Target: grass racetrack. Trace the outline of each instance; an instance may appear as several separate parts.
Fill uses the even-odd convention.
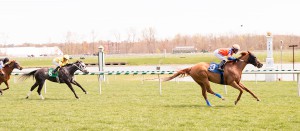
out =
[[[47,81],[47,93],[42,92],[46,100],[41,100],[35,90],[29,99],[25,99],[27,93],[33,83],[32,78],[22,82],[14,83],[13,76],[10,82],[10,89],[4,92],[4,96],[0,96],[1,105],[0,125],[0,130],[289,130],[300,130],[300,97],[297,96],[296,82],[257,82],[244,82],[244,84],[258,96],[263,101],[257,102],[249,93],[244,92],[239,103],[235,107],[234,102],[238,95],[238,91],[228,86],[228,93],[226,96],[221,85],[212,84],[212,89],[217,92],[223,95],[227,100],[223,101],[215,96],[209,94],[208,97],[214,107],[207,107],[201,93],[201,89],[195,82],[166,82],[162,84],[162,96],[159,95],[158,81],[145,81],[143,85],[141,82],[141,76],[109,76],[109,81],[102,85],[102,95],[99,95],[97,76],[76,76],[77,80],[90,94],[85,95],[79,88],[74,87],[80,99],[76,99],[68,87],[64,84],[58,84]],[[146,78],[155,78],[155,76],[146,76]],[[2,90],[5,86],[3,83],[1,86]]]

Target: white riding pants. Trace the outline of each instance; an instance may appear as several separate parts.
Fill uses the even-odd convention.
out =
[[[214,51],[214,55],[222,61],[223,60],[227,61],[226,60],[226,59],[223,55],[219,54],[219,49],[218,49]]]
[[[54,60],[53,59],[52,63],[57,66],[60,66],[59,63]]]

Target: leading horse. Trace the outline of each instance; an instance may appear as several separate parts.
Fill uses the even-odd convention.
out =
[[[242,52],[240,57],[235,61],[228,61],[225,66],[224,69],[224,81],[223,85],[229,85],[235,88],[240,92],[235,102],[235,106],[238,103],[244,90],[248,92],[258,101],[260,101],[258,97],[251,91],[241,83],[241,78],[242,72],[245,67],[247,64],[251,64],[255,66],[256,67],[261,68],[263,65],[251,52],[247,51],[248,52]],[[202,89],[202,94],[208,106],[211,106],[210,102],[208,101],[206,92],[207,92],[216,96],[224,100],[224,99],[220,94],[216,93],[211,89],[209,81],[213,82],[214,83],[221,84],[221,79],[220,74],[215,73],[208,71],[210,64],[208,63],[201,62],[189,68],[183,69],[179,71],[172,76],[165,78],[164,77],[164,81],[168,81],[179,76],[190,75],[196,83],[200,85]]]
[[[4,74],[3,76],[0,76],[0,85],[4,82],[6,86],[6,88],[2,89],[0,89],[0,93],[2,96],[3,92],[4,91],[10,88],[8,82],[8,81],[10,78],[10,76],[13,70],[16,69],[22,70],[23,68],[14,60],[11,61],[6,64],[5,65],[2,70],[3,70]]]
[[[64,65],[66,66],[61,67],[58,73],[58,77],[50,77],[49,72],[52,73],[52,71],[49,71],[49,68],[43,68],[32,71],[26,74],[21,75],[19,79],[24,80],[31,76],[33,76],[34,77],[36,81],[32,87],[31,88],[29,93],[28,93],[26,98],[28,99],[34,89],[38,86],[38,90],[37,91],[41,99],[45,99],[44,98],[41,93],[41,91],[45,82],[45,80],[48,80],[52,82],[59,83],[65,83],[71,90],[74,94],[77,99],[79,99],[79,98],[75,92],[75,91],[72,86],[72,84],[73,84],[81,88],[84,93],[87,94],[86,90],[74,79],[74,73],[78,70],[82,71],[83,73],[87,73],[89,72],[85,69],[86,67],[86,65],[81,61],[76,61],[75,63]]]

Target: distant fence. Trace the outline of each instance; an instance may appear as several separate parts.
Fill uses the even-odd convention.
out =
[[[176,73],[176,71],[161,71],[158,70],[154,71],[110,71],[94,72],[84,73],[80,72],[78,74],[76,71],[75,75],[158,75],[158,76],[160,95],[162,94],[162,90],[161,81],[160,75],[170,75]],[[243,74],[297,74],[297,82],[298,92],[298,96],[300,96],[300,70],[245,70],[244,69]],[[20,75],[25,73],[27,72],[12,72],[12,75]],[[100,79],[99,84],[99,92],[101,95],[102,86],[102,82]],[[225,93],[227,92],[226,85],[225,88]]]

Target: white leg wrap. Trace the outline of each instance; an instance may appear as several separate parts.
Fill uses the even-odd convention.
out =
[[[33,91],[29,91],[27,95],[28,98],[31,94],[32,92]]]
[[[44,97],[41,95],[39,95],[42,100],[44,100]]]

